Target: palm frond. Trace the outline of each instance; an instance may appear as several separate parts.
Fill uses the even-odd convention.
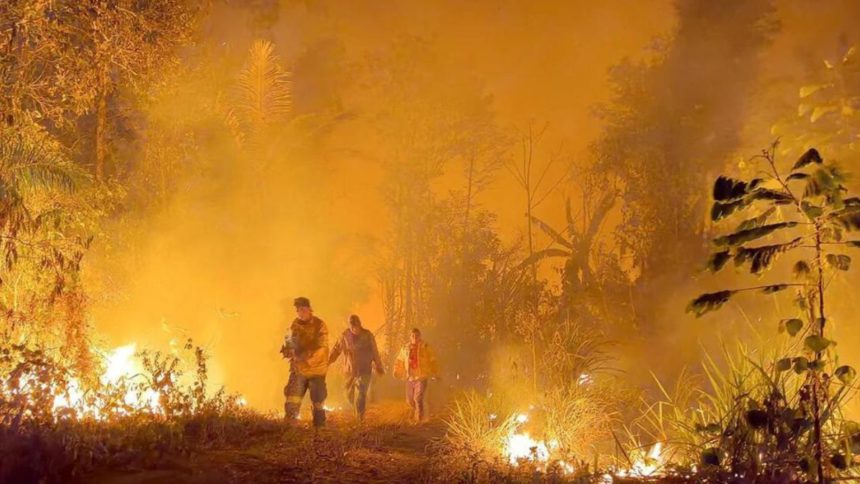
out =
[[[238,79],[236,108],[243,120],[255,130],[286,118],[291,111],[292,107],[292,93],[290,77],[290,73],[281,66],[278,58],[274,52],[274,46],[271,42],[263,40],[257,40],[252,45],[249,51],[249,58]]]

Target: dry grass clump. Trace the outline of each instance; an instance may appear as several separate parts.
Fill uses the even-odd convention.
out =
[[[469,450],[489,459],[498,458],[500,451],[504,446],[506,438],[517,429],[516,413],[505,409],[505,405],[497,398],[487,397],[473,390],[469,390],[454,400],[449,416],[446,420],[447,428],[446,439],[455,447]]]

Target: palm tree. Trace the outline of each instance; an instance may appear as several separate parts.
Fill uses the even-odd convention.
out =
[[[265,40],[256,40],[250,48],[248,60],[239,75],[232,105],[226,113],[226,120],[240,146],[249,141],[252,146],[258,143],[271,127],[287,120],[292,110],[292,94],[290,72],[281,66],[279,58],[274,52],[274,44]]]

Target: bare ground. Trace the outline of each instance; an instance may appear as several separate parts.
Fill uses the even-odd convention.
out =
[[[317,432],[310,428],[306,421],[294,426],[279,424],[249,439],[242,445],[201,451],[181,458],[153,462],[144,469],[114,469],[86,477],[81,482],[104,484],[136,484],[167,483],[190,484],[213,483],[264,483],[421,482],[429,480],[427,445],[444,435],[444,425],[438,418],[419,425],[408,424],[405,405],[388,403],[369,408],[365,422],[359,426],[347,412],[332,412],[327,427]]]

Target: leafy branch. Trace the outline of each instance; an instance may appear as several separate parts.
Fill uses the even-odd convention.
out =
[[[782,358],[773,363],[776,372],[792,370],[806,379],[791,404],[782,396],[779,405],[797,406],[789,410],[809,420],[811,433],[806,444],[810,454],[800,467],[820,482],[826,482],[825,466],[832,470],[842,470],[846,455],[837,448],[825,449],[824,428],[834,416],[834,402],[838,402],[856,375],[853,367],[842,365],[828,373],[828,353],[836,345],[825,333],[827,321],[825,294],[828,283],[836,274],[850,270],[852,257],[837,250],[847,248],[860,248],[860,240],[843,240],[845,233],[860,230],[860,197],[847,197],[846,176],[838,166],[826,162],[815,148],[807,150],[792,166],[787,174],[779,170],[776,160],[777,141],[752,159],[766,163],[767,169],[751,180],[739,180],[724,176],[718,177],[713,187],[712,222],[722,222],[751,211],[759,212],[740,221],[733,230],[714,238],[713,243],[717,250],[708,259],[707,268],[714,273],[721,271],[732,260],[736,267],[745,267],[753,276],[761,276],[787,255],[805,251],[792,267],[793,281],[782,281],[766,285],[727,289],[700,295],[689,303],[687,310],[698,317],[720,308],[738,293],[774,294],[796,287],[796,304],[807,320],[787,318],[780,321],[779,329],[792,337],[802,337],[805,355]],[[756,422],[750,422],[751,427],[776,432],[777,426],[767,412],[754,407]],[[832,376],[843,384],[832,400],[828,396]],[[784,241],[764,244],[759,241],[777,236]]]

